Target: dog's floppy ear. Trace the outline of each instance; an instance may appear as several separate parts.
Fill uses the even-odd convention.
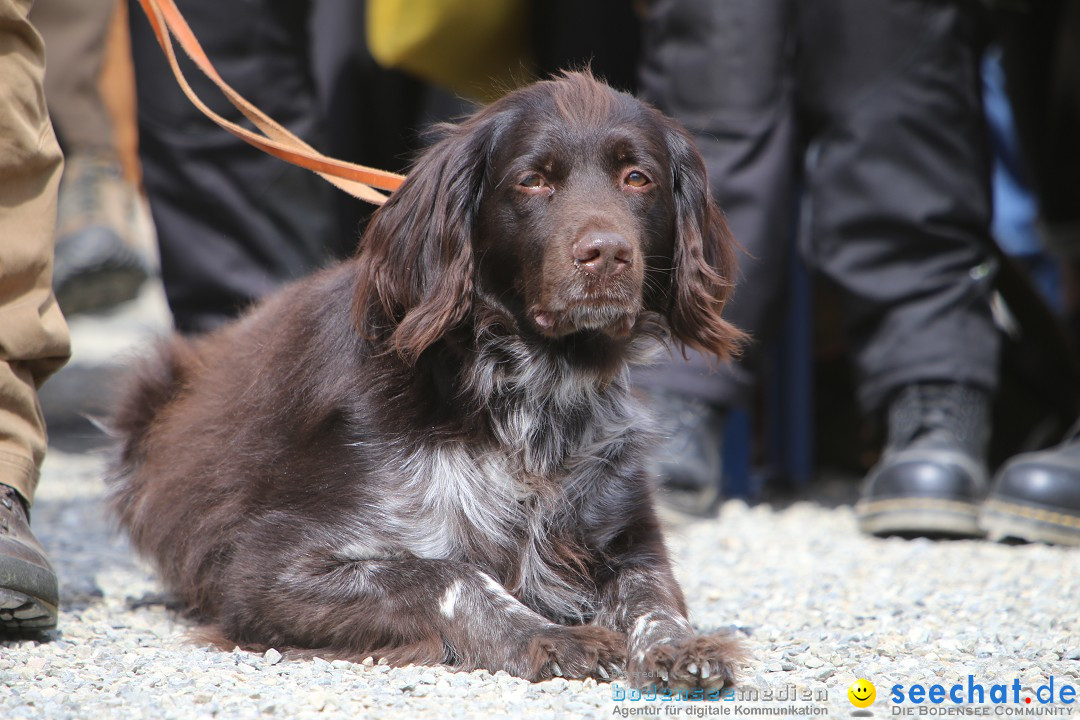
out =
[[[387,347],[411,365],[421,353],[467,316],[472,303],[473,271],[472,235],[477,207],[482,190],[490,123],[473,120],[459,126],[443,126],[444,136],[420,157],[405,182],[373,216],[362,238],[358,257],[359,273],[353,316],[361,335],[386,341]]]
[[[704,161],[686,132],[669,121],[666,136],[672,166],[674,201],[676,213],[674,263],[668,318],[674,341],[724,360],[736,354],[746,335],[721,317],[721,311],[732,288],[735,269],[734,242],[723,215],[711,198]]]

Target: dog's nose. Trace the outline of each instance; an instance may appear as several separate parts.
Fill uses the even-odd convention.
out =
[[[608,277],[616,275],[631,266],[633,257],[633,250],[630,242],[621,235],[613,232],[592,232],[575,242],[572,248],[572,253],[576,264],[589,273],[601,277]]]

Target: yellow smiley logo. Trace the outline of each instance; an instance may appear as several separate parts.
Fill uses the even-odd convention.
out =
[[[851,703],[856,707],[861,708],[865,708],[871,705],[874,701],[876,697],[876,690],[873,684],[864,679],[858,679],[848,688],[848,696]]]

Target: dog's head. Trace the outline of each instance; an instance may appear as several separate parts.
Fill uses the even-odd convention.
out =
[[[724,219],[710,198],[704,164],[686,131],[658,111],[583,74],[572,73],[513,92],[462,123],[443,127],[444,136],[418,160],[405,183],[374,216],[362,242],[355,312],[360,331],[370,336],[385,333],[391,348],[410,361],[466,318],[478,301],[513,319],[519,332],[552,339],[586,332],[616,338],[631,335],[642,312],[664,315],[676,342],[724,358],[735,349],[741,334],[720,317],[733,267],[732,241]]]

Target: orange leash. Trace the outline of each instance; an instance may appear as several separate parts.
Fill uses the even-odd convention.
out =
[[[139,0],[177,81],[188,98],[198,109],[217,124],[237,137],[265,152],[288,162],[313,171],[332,184],[359,199],[378,205],[385,203],[386,195],[378,190],[393,191],[404,181],[404,176],[340,160],[323,155],[268,116],[238,93],[221,78],[201,47],[173,0]],[[190,86],[178,64],[173,43],[173,36],[201,71],[217,85],[233,105],[259,129],[262,134],[253,132],[215,113],[201,100]]]

